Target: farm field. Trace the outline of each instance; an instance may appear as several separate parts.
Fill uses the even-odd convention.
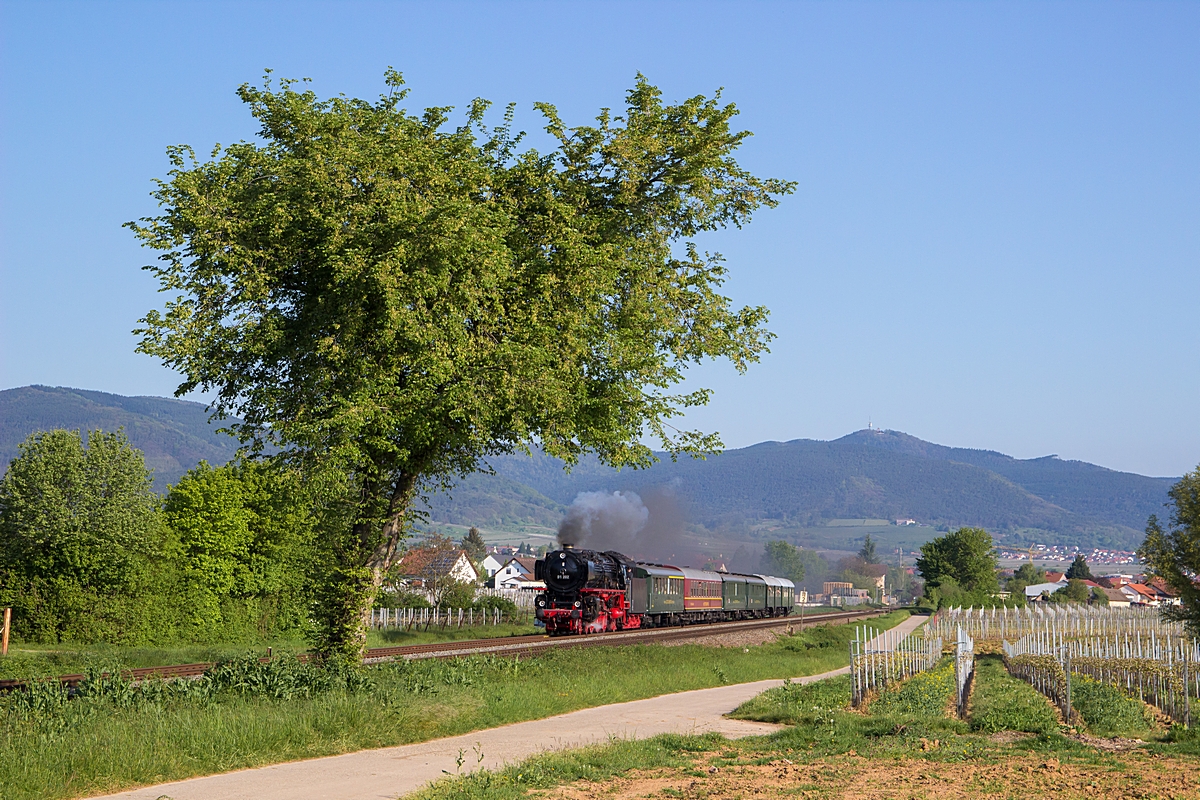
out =
[[[524,662],[484,656],[453,660],[383,664],[339,682],[301,665],[242,663],[229,666],[219,679],[174,687],[152,684],[138,690],[122,683],[98,681],[73,701],[47,689],[0,700],[0,782],[7,798],[59,798],[104,793],[142,784],[371,748],[422,741],[595,706],[687,690],[828,671],[846,664],[853,626],[818,626],[758,647],[646,646],[553,651]],[[903,610],[872,621],[879,630],[892,627],[909,616]]]
[[[773,689],[744,704],[732,716],[788,725],[776,734],[730,741],[714,734],[700,737],[667,736],[541,756],[499,772],[449,778],[414,796],[423,800],[542,797],[571,798],[741,798],[751,796],[791,796],[805,798],[955,798],[1096,797],[1193,798],[1200,795],[1200,737],[1178,728],[1141,724],[1106,731],[1124,738],[1099,738],[1087,730],[1064,727],[1055,708],[1028,684],[1009,676],[998,656],[979,657],[967,720],[952,718],[955,684],[951,660],[884,691],[862,710],[852,710],[850,677]]]

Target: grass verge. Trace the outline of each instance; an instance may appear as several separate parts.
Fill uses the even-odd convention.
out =
[[[415,742],[558,714],[582,708],[731,683],[822,673],[844,665],[854,626],[818,627],[773,643],[746,649],[656,645],[552,651],[525,661],[480,656],[446,661],[399,662],[368,668],[352,689],[287,690],[287,680],[254,674],[228,682],[232,689],[183,696],[170,692],[130,692],[118,687],[108,694],[60,703],[48,697],[40,707],[17,707],[11,699],[0,717],[0,781],[6,800],[69,797],[278,762]],[[876,627],[889,628],[906,619],[908,612],[895,612],[875,620]]]

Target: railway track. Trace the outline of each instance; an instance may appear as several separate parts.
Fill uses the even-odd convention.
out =
[[[880,615],[887,611],[874,609],[863,611],[846,611],[741,621],[645,629],[566,637],[549,637],[542,634],[376,648],[368,649],[364,663],[379,663],[392,660],[446,659],[481,654],[489,654],[518,657],[531,655],[551,649],[597,646],[617,646],[706,637],[726,633],[794,625],[835,621],[848,622]],[[134,681],[150,679],[196,678],[215,665],[211,662],[137,668],[122,671],[124,676]],[[23,688],[29,681],[18,679],[0,680],[0,693]],[[73,687],[85,680],[83,673],[57,676],[60,683]],[[299,659],[306,661],[311,657],[303,653]]]

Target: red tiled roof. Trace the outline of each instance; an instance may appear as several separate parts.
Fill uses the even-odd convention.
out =
[[[401,572],[406,575],[416,576],[428,574],[441,575],[449,574],[465,551],[457,549],[449,550],[441,549],[417,548],[409,552],[400,560]]]

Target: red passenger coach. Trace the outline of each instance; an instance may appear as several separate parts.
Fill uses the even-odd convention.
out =
[[[682,572],[684,576],[684,611],[713,609],[718,611],[722,609],[722,579],[720,573],[683,568]]]

